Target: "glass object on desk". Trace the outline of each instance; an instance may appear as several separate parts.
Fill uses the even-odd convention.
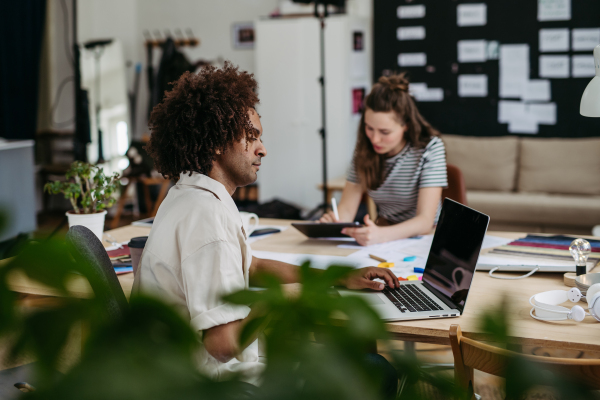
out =
[[[573,241],[570,245],[569,250],[576,263],[576,275],[581,275],[587,273],[586,269],[587,259],[591,251],[590,243],[586,240],[579,238]]]

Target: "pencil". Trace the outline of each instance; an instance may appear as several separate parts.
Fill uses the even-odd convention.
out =
[[[382,262],[386,262],[388,261],[380,257],[374,256],[376,255],[369,254],[369,257],[375,260]]]

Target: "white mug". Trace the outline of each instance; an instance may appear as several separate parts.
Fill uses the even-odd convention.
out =
[[[243,226],[247,236],[249,237],[254,230],[255,230],[259,223],[259,218],[255,213],[241,212],[239,213],[242,219]],[[251,221],[254,220],[254,222]]]

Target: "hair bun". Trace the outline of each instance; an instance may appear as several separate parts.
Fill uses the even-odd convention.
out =
[[[392,90],[398,90],[408,92],[409,85],[409,81],[405,76],[405,73],[395,74],[387,76],[381,76],[377,82],[388,87]]]

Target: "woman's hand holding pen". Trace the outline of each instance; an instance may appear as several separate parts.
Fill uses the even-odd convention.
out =
[[[365,227],[349,228],[345,228],[340,232],[354,238],[359,244],[363,246],[367,246],[384,242],[386,240],[384,236],[384,228],[377,226],[370,218],[368,214],[364,218]]]
[[[330,211],[326,213],[319,219],[319,222],[324,223],[329,223],[340,222],[337,218],[336,220],[334,213],[331,211]]]

